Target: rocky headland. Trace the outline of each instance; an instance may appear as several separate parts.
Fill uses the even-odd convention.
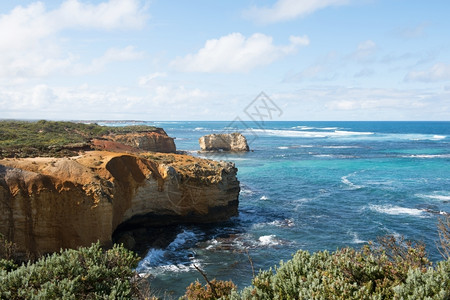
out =
[[[142,227],[155,227],[183,223],[205,223],[225,221],[238,213],[239,182],[236,176],[237,170],[233,163],[212,161],[174,153],[148,152],[158,148],[162,152],[170,152],[175,149],[171,145],[172,138],[165,138],[166,134],[162,131],[104,135],[86,142],[91,148],[84,147],[76,156],[54,157],[40,156],[36,157],[4,158],[0,160],[0,206],[3,213],[0,217],[0,233],[18,246],[18,251],[36,256],[66,248],[75,248],[79,246],[87,246],[98,240],[105,246],[110,246],[115,238],[126,242],[132,248],[134,244],[133,236],[120,234],[127,231]]]
[[[156,128],[155,130],[148,132],[139,132],[120,134],[109,134],[92,140],[90,144],[92,149],[118,151],[131,152],[135,153],[149,151],[153,152],[172,153],[176,153],[176,147],[174,142],[174,138],[168,136],[162,128]]]
[[[213,134],[202,136],[199,140],[199,144],[202,151],[222,151],[241,152],[245,152],[249,151],[249,147],[246,138],[241,133],[235,132],[234,133],[224,134]]]

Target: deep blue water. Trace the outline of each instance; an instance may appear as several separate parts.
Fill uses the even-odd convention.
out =
[[[252,275],[248,254],[252,260],[256,270],[269,268],[290,257],[298,249],[313,251],[328,249],[332,251],[345,246],[360,247],[368,241],[387,234],[391,234],[425,242],[431,259],[436,261],[441,258],[435,246],[438,236],[436,226],[438,217],[450,212],[450,122],[297,122],[267,122],[260,127],[253,123],[207,122],[148,122],[153,125],[163,127],[170,136],[176,137],[177,149],[190,151],[194,156],[199,149],[198,138],[209,133],[232,132],[235,125],[247,137],[254,152],[223,155],[199,155],[206,157],[234,161],[239,170],[238,175],[241,185],[239,216],[224,224],[206,227],[194,226],[180,227],[178,236],[167,249],[161,250],[150,249],[148,254],[138,267],[139,272],[149,272],[153,275],[152,286],[156,289],[173,291],[175,295],[181,295],[188,284],[198,278],[202,281],[200,274],[194,269],[193,263],[202,268],[210,278],[231,279],[240,287],[249,285]]]

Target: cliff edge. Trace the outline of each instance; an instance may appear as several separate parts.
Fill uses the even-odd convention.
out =
[[[167,153],[176,153],[176,147],[174,142],[174,138],[168,136],[166,132],[161,128],[157,128],[152,131],[146,132],[138,132],[121,134],[111,133],[100,138],[93,139],[91,142],[92,148],[99,150],[120,151],[135,153],[138,152],[147,151]]]
[[[98,240],[105,246],[111,246],[113,232],[120,227],[132,227],[136,225],[162,225],[182,222],[189,223],[214,222],[223,221],[237,214],[240,187],[236,176],[237,170],[232,163],[211,161],[184,155],[157,153],[142,153],[138,154],[103,151],[89,151],[78,156],[57,158],[51,157],[21,158],[9,158],[0,160],[0,206],[2,213],[0,217],[0,233],[19,246],[18,252],[28,252],[36,256],[66,248],[75,248],[81,246],[87,246]]]

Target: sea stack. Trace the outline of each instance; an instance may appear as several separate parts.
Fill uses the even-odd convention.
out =
[[[249,147],[247,143],[245,136],[238,132],[226,134],[213,134],[202,136],[199,140],[199,144],[202,151],[220,151],[241,152],[245,152],[249,151]]]

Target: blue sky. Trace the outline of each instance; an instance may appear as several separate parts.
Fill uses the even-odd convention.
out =
[[[67,0],[63,1],[1,1],[0,6],[0,118],[57,119],[230,120],[243,115],[243,111],[262,90],[283,112],[278,120],[450,120],[450,2],[442,0],[297,0],[233,1],[111,0],[107,1]]]

